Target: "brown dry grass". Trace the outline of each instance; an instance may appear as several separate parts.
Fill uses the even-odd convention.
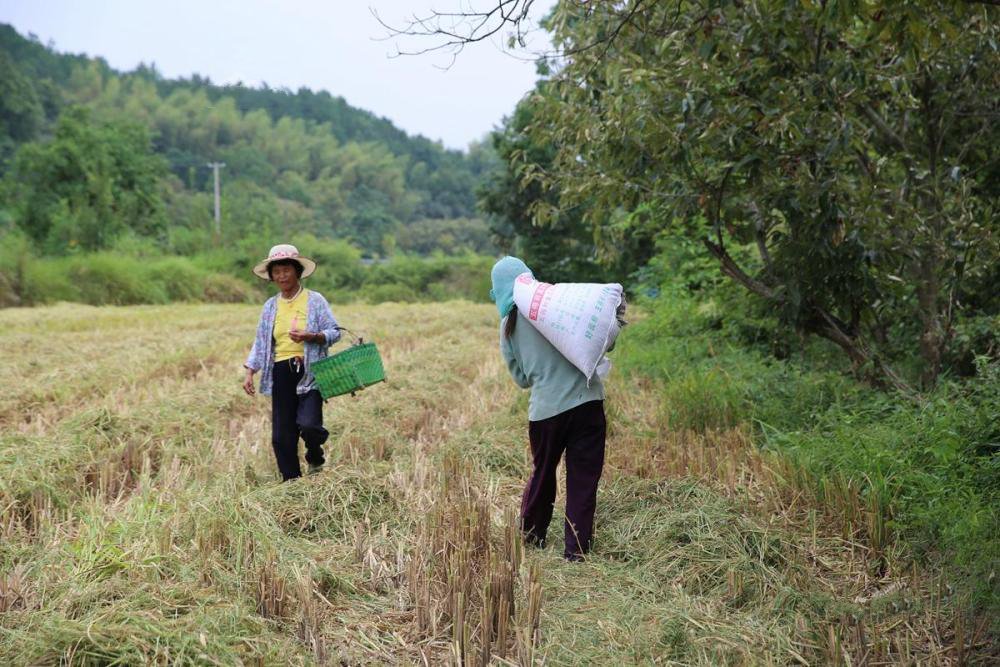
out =
[[[327,404],[331,461],[324,475],[278,485],[269,443],[268,401],[241,396],[239,369],[258,309],[239,306],[96,308],[69,306],[0,312],[0,340],[18,353],[5,357],[0,413],[0,662],[15,664],[88,663],[437,664],[608,664],[614,662],[672,664],[954,664],[986,660],[980,627],[961,621],[961,610],[933,574],[905,568],[875,517],[883,516],[843,482],[818,485],[781,461],[758,452],[741,429],[707,433],[671,432],[663,428],[654,385],[617,377],[609,388],[609,462],[600,497],[595,556],[584,564],[564,564],[559,543],[543,551],[521,549],[514,513],[526,471],[525,398],[510,383],[496,353],[495,317],[491,308],[458,303],[423,306],[350,307],[336,310],[342,322],[362,328],[380,345],[391,382]]]

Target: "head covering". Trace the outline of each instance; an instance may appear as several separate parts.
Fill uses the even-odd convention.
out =
[[[510,256],[506,256],[496,262],[492,270],[491,275],[493,288],[490,293],[490,297],[495,303],[501,318],[506,317],[514,306],[514,298],[513,293],[515,278],[524,273],[531,273],[531,271],[521,259]]]
[[[271,263],[281,260],[293,260],[302,265],[303,269],[302,278],[307,277],[313,273],[316,267],[316,263],[312,260],[306,257],[300,255],[296,247],[289,244],[280,244],[272,247],[269,253],[268,257],[256,264],[253,269],[253,273],[264,280],[271,280],[267,270]]]

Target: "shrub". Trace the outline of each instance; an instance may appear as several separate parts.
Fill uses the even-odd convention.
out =
[[[241,303],[250,301],[255,294],[254,290],[249,287],[246,282],[225,274],[209,274],[204,278],[201,298],[206,302],[219,303]]]
[[[64,260],[69,278],[78,288],[83,301],[95,305],[109,304],[114,305],[149,304],[168,303],[169,296],[163,284],[148,279],[148,265],[138,259],[104,253],[76,256]]]
[[[359,249],[345,241],[325,239],[321,240],[311,235],[303,234],[294,236],[291,241],[301,253],[317,262],[316,273],[308,280],[318,290],[331,293],[339,289],[348,289],[360,286],[364,277],[364,269],[361,263],[361,254]]]
[[[30,299],[26,300],[25,305],[34,305],[62,301],[81,302],[85,301],[78,285],[74,283],[66,269],[67,265],[65,260],[42,259],[31,263],[28,267],[26,284],[30,286]]]
[[[419,296],[415,290],[403,284],[393,283],[389,284],[376,285],[365,289],[364,294],[366,301],[374,304],[386,302],[397,302],[410,303],[419,301]]]
[[[142,277],[151,284],[161,285],[169,301],[192,301],[199,300],[204,296],[207,274],[184,257],[165,257],[149,263]]]

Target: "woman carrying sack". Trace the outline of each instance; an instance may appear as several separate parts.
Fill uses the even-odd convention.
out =
[[[253,271],[258,277],[275,283],[280,292],[265,302],[258,325],[255,340],[245,363],[246,373],[243,388],[248,395],[255,395],[253,375],[261,370],[260,393],[272,396],[272,444],[280,473],[285,481],[302,476],[297,446],[299,437],[305,442],[309,474],[320,472],[325,461],[322,446],[330,435],[323,426],[321,397],[310,369],[311,364],[327,356],[328,347],[340,339],[340,331],[326,299],[318,292],[304,288],[300,281],[312,274],[316,267],[315,261],[300,255],[295,246],[284,244],[274,246],[267,257],[256,265]]]
[[[531,388],[528,431],[533,463],[533,469],[523,495],[521,510],[521,525],[525,542],[543,548],[556,494],[556,469],[564,451],[566,456],[566,508],[564,557],[571,561],[581,561],[591,546],[598,483],[604,464],[606,425],[603,402],[605,396],[601,379],[596,376],[590,380],[558,351],[518,310],[514,303],[513,291],[516,277],[531,271],[519,258],[505,257],[496,263],[491,273],[493,288],[491,295],[501,316],[500,335],[501,353],[515,382],[522,388]]]

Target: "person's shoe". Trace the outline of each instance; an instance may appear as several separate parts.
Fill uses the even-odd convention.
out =
[[[308,463],[308,475],[314,475],[320,473],[323,469],[323,464],[318,464]]]
[[[564,559],[568,562],[583,562],[586,560],[583,554],[574,553],[576,554],[564,554]]]

